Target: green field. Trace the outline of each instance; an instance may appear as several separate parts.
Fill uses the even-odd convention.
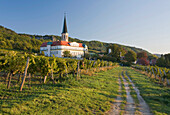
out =
[[[123,70],[127,70],[128,75],[129,75],[134,83],[140,91],[142,96],[150,107],[153,113],[158,114],[164,113],[169,114],[170,112],[170,89],[165,87],[161,87],[149,80],[147,76],[141,74],[129,68],[116,67],[114,69],[103,72],[99,72],[92,76],[85,75],[81,75],[81,79],[78,81],[70,75],[69,79],[63,82],[53,85],[52,82],[47,82],[47,84],[42,84],[38,81],[32,81],[31,89],[28,87],[28,83],[25,84],[22,92],[19,92],[19,86],[15,85],[15,81],[12,81],[13,86],[8,90],[4,84],[3,77],[0,77],[0,114],[60,114],[58,115],[65,114],[105,114],[106,111],[110,110],[110,108],[118,94],[118,89],[119,87],[118,82],[118,78]]]

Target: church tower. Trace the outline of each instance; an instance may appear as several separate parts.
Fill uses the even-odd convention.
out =
[[[68,43],[68,34],[66,20],[66,14],[64,17],[64,21],[63,30],[61,34],[62,34],[61,40],[63,41],[67,41]]]

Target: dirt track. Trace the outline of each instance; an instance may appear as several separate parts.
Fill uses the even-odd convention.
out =
[[[140,94],[140,92],[137,87],[136,88],[134,84],[128,75],[127,76],[127,72],[126,71],[126,75],[131,83],[133,87],[133,88],[135,91],[137,95],[137,97],[139,101],[139,108],[140,112],[144,115],[152,115],[152,113],[150,111],[149,107],[145,101]]]
[[[122,73],[122,77],[124,84],[126,92],[126,97],[127,95],[126,99],[127,103],[126,104],[125,113],[124,111],[125,115],[134,115],[135,113],[135,104],[133,99],[131,95],[130,94],[130,90],[128,82],[126,80],[123,75],[123,71]]]
[[[123,114],[126,115],[139,115],[139,113],[135,113],[136,105],[133,98],[130,93],[131,91],[129,87],[129,83],[128,82],[129,81],[137,95],[137,97],[139,102],[139,106],[136,107],[139,109],[140,113],[140,115],[153,115],[150,111],[149,107],[145,101],[140,94],[140,92],[137,87],[136,88],[134,84],[128,75],[127,74],[127,70],[125,73],[125,77],[122,70],[121,75],[121,77],[123,81],[123,82],[122,84],[120,78],[118,79],[119,85],[119,94],[115,100],[115,102],[114,102],[112,107],[110,111],[107,113],[105,114],[114,115],[120,115],[120,112],[123,111]],[[124,110],[121,110],[121,105],[123,100],[121,96],[122,96],[121,91],[122,93],[122,86],[124,83],[126,94],[126,105]],[[125,78],[126,75],[128,79],[128,81]]]

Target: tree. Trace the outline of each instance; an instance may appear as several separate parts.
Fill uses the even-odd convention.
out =
[[[116,61],[120,61],[120,58],[122,55],[123,57],[126,52],[122,47],[117,45],[118,44],[114,44],[111,46],[107,47],[107,53],[109,49],[111,49],[111,53],[109,53],[109,55],[117,59],[116,60]]]
[[[150,60],[155,59],[158,59],[158,56],[157,56],[153,54],[154,55],[148,56],[149,61]]]
[[[164,55],[166,63],[166,66],[164,67],[170,68],[170,53]]]
[[[71,56],[70,51],[64,51],[63,53],[63,57],[72,57],[72,54]]]
[[[102,60],[109,61],[116,62],[116,58],[114,57],[112,57],[108,55],[104,55],[102,58]]]
[[[146,58],[147,60],[148,57],[146,52],[139,52],[138,54],[137,52],[137,57],[138,59],[142,58]]]
[[[167,64],[164,56],[162,54],[161,57],[157,60],[156,65],[160,67],[166,67],[166,63]]]
[[[149,60],[148,60],[145,58],[141,58],[137,60],[137,64],[146,66],[149,65]]]
[[[131,63],[136,61],[137,57],[135,52],[133,51],[128,51],[125,55],[125,60]]]
[[[137,64],[142,65],[146,65],[144,66],[149,65],[149,60],[147,60],[148,57],[146,52],[141,52],[137,53],[137,59],[138,57]]]

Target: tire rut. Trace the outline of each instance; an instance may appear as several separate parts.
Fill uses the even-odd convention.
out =
[[[124,79],[123,70],[122,73],[121,77],[122,75],[122,77],[126,92],[126,101],[127,101],[125,109],[125,114],[123,115],[134,115],[135,113],[135,104],[133,99],[131,95],[130,94],[130,90],[129,85],[125,78]]]
[[[144,115],[153,115],[150,111],[149,107],[145,101],[140,94],[140,92],[137,87],[136,88],[134,84],[128,75],[127,74],[127,70],[126,72],[126,76],[127,76],[129,80],[132,85],[132,86],[135,91],[137,95],[137,97],[139,101],[139,111]]]

